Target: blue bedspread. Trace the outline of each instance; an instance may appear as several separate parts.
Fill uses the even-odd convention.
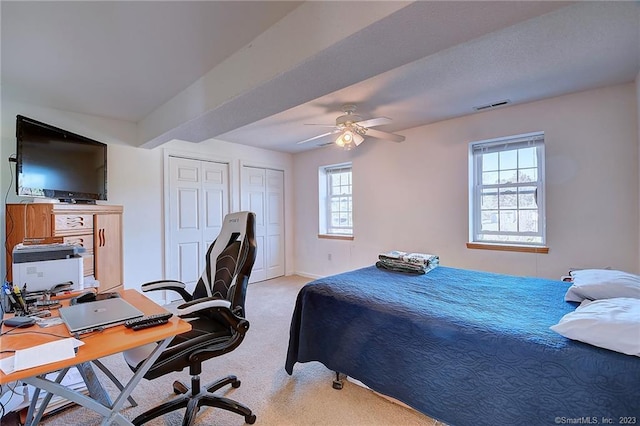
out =
[[[434,418],[453,425],[532,425],[577,423],[571,419],[611,419],[614,425],[624,416],[634,416],[640,425],[640,359],[567,339],[548,329],[565,314],[574,310],[577,304],[564,302],[564,293],[570,284],[564,282],[457,269],[440,266],[425,275],[408,275],[370,267],[317,280],[306,285],[299,293],[291,325],[286,371],[292,375],[295,362],[319,361],[329,369],[341,372],[361,381],[372,389],[395,398]]]

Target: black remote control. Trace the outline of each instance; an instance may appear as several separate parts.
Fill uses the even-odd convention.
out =
[[[167,319],[160,319],[152,321],[138,324],[137,324],[131,327],[132,330],[136,331],[168,323],[170,321]]]
[[[166,321],[174,315],[169,312],[165,312],[165,313],[150,315],[132,319],[128,320],[124,323],[125,327],[129,328],[133,328],[138,325],[149,323],[160,320],[166,320]]]

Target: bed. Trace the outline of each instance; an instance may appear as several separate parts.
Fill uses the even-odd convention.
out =
[[[433,418],[452,425],[547,424],[596,422],[620,424],[629,416],[640,424],[640,358],[570,340],[549,329],[564,315],[574,310],[578,304],[564,301],[564,295],[570,284],[560,281],[465,270],[440,266],[424,275],[411,275],[381,270],[373,266],[313,281],[300,289],[292,318],[285,370],[292,375],[295,363],[318,361],[331,370],[353,377],[377,392],[390,396]]]

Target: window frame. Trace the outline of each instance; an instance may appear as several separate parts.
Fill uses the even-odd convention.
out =
[[[529,133],[473,142],[469,143],[469,242],[466,247],[473,248],[486,248],[502,250],[512,247],[517,251],[528,251],[542,253],[547,253],[545,190],[545,137],[544,132]],[[483,190],[494,189],[498,195],[501,189],[526,187],[535,186],[535,202],[538,215],[538,232],[512,231],[482,231],[482,198]],[[535,182],[519,182],[488,184],[482,184],[483,163],[483,153],[497,153],[517,150],[529,147],[536,147],[536,170],[537,176]],[[500,236],[507,237],[538,237],[541,241],[512,241],[500,239]],[[532,210],[528,208],[520,208],[519,199],[516,197],[516,207],[503,210],[514,210],[519,215],[521,211]],[[508,168],[503,169],[498,165],[497,172],[504,170],[516,170],[516,174],[522,169],[534,167],[521,167],[517,159],[516,169]],[[498,238],[486,238],[487,235],[496,235]],[[500,218],[500,206],[496,210]]]
[[[319,167],[319,236],[324,238],[353,239],[353,167],[351,162],[350,162]],[[332,176],[339,173],[343,173],[349,171],[349,194],[333,194],[333,189],[331,183]],[[330,224],[333,213],[344,213],[348,214],[348,223],[350,222],[352,226],[335,227]],[[332,206],[332,200],[336,198],[348,198],[351,209],[346,211],[339,210],[335,212]]]

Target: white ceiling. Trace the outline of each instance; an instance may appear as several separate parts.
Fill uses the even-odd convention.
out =
[[[290,1],[24,1],[1,1],[1,46],[2,96],[59,109],[137,122],[238,50],[242,48],[301,3]]]
[[[186,122],[169,135],[196,142],[211,137],[286,152],[315,148],[325,138],[300,146],[296,142],[326,131],[304,123],[332,124],[344,103],[358,103],[358,113],[365,118],[387,116],[394,122],[378,129],[395,132],[449,118],[474,113],[473,107],[507,99],[516,104],[606,85],[633,81],[640,69],[640,2],[586,2],[569,5],[557,2],[416,2],[342,40],[279,78],[211,110],[200,119]],[[137,122],[248,43],[300,4],[289,2],[2,2],[2,97],[65,110]]]

